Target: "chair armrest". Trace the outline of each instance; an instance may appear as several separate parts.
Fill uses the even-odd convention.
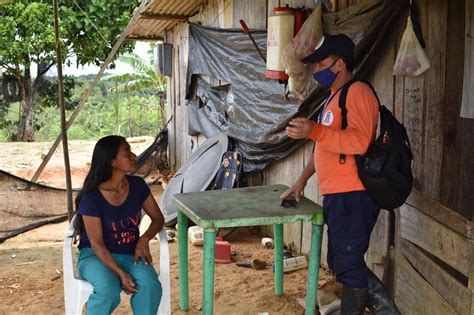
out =
[[[167,235],[164,228],[158,233],[158,237],[160,242],[160,267],[159,278],[162,285],[163,294],[159,309],[159,314],[162,315],[166,314],[171,314],[170,291],[170,278],[169,249]]]

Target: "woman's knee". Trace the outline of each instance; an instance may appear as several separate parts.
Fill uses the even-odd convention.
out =
[[[157,279],[159,278],[152,278],[150,279],[145,279],[139,283],[138,284],[138,288],[139,292],[141,290],[147,292],[149,295],[160,296],[162,295],[162,289],[161,282]]]
[[[119,304],[120,302],[120,296],[122,289],[120,285],[120,283],[96,283],[94,287],[94,293],[104,299],[112,301],[115,303]]]
[[[145,265],[140,263],[135,266],[136,269],[131,272],[131,274],[135,281],[139,289],[148,290],[153,292],[162,290],[161,284],[158,277],[158,274],[152,265]]]

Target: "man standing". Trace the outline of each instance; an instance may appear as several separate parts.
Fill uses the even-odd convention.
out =
[[[324,197],[323,207],[325,222],[328,226],[328,253],[327,257],[329,268],[335,273],[337,281],[343,285],[341,301],[341,314],[363,314],[366,307],[377,314],[399,314],[392,300],[377,277],[367,268],[364,257],[369,245],[370,235],[377,220],[380,209],[368,194],[359,178],[354,155],[363,155],[375,138],[379,109],[378,101],[370,86],[362,82],[354,82],[348,91],[346,100],[347,116],[347,128],[342,128],[342,117],[339,102],[340,93],[345,84],[353,79],[352,71],[354,67],[354,45],[351,39],[341,34],[333,36],[327,35],[321,39],[312,54],[303,58],[303,62],[309,64],[313,70],[313,76],[319,85],[331,92],[325,103],[317,122],[303,118],[292,119],[286,129],[287,136],[294,139],[302,139],[309,138],[315,142],[314,154],[296,182],[283,194],[282,198],[294,193],[298,201],[309,178],[316,172],[321,193]]]

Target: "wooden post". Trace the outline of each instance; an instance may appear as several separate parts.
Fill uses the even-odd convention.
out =
[[[61,46],[59,30],[58,5],[58,0],[53,0],[54,24],[55,35],[56,55],[57,74],[59,95],[59,103],[61,118],[61,134],[63,146],[63,150],[65,171],[66,178],[67,200],[68,218],[70,222],[73,215],[73,208],[71,175],[69,159],[69,155],[67,137],[66,121],[65,114],[64,93],[63,84],[62,67]]]
[[[123,42],[126,38],[129,31],[136,21],[148,2],[148,0],[142,0],[141,5],[136,9],[133,16],[129,23],[118,39],[111,51],[104,62],[101,66],[100,69],[95,78],[82,95],[81,100],[69,119],[66,124],[66,130],[68,130],[82,109],[90,95],[93,89],[100,79],[105,70],[112,60]],[[58,145],[61,140],[61,134],[56,139],[52,146],[33,176],[31,180],[32,182],[36,182],[47,164],[51,158]]]

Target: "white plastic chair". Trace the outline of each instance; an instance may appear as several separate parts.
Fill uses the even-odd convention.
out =
[[[70,315],[78,315],[82,314],[82,310],[90,295],[93,291],[92,285],[85,281],[75,277],[74,272],[72,249],[73,235],[79,222],[79,218],[76,214],[71,221],[67,231],[63,249],[63,262],[64,284],[65,314]],[[159,315],[167,315],[171,314],[170,295],[170,283],[169,260],[169,250],[167,236],[164,228],[159,232],[160,252],[160,266],[159,277],[162,287],[162,297],[158,312]],[[121,297],[132,297],[121,291]]]

